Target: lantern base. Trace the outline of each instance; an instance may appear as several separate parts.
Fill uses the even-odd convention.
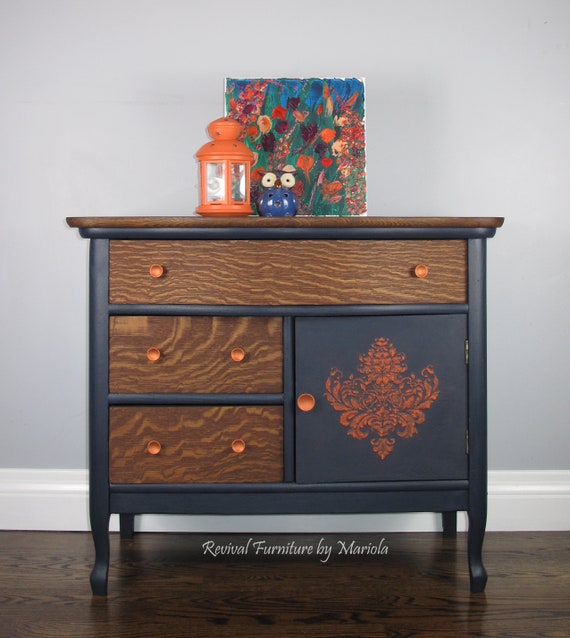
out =
[[[196,212],[197,213],[202,216],[223,217],[229,217],[248,216],[254,213],[249,204],[244,203],[242,204],[203,204],[197,207]]]

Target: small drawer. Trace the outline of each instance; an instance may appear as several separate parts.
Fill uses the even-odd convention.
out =
[[[467,248],[465,240],[193,240],[171,241],[114,240],[110,248],[110,302],[116,304],[266,305],[270,306],[444,303],[465,303],[467,298]]]
[[[109,389],[111,393],[281,393],[283,386],[283,371],[282,319],[277,317],[141,316],[111,316],[110,322]]]
[[[110,408],[109,457],[109,481],[116,484],[151,483],[238,483],[281,482],[283,478],[283,416],[281,406],[183,406],[130,407],[116,406]]]

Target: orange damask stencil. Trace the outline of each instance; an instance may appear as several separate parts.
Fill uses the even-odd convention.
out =
[[[336,368],[332,369],[325,385],[326,391],[324,395],[335,410],[341,412],[340,423],[348,429],[347,434],[357,439],[366,439],[370,434],[377,435],[370,439],[370,443],[375,453],[383,460],[392,452],[397,439],[396,435],[401,438],[411,438],[417,434],[416,426],[425,422],[425,411],[429,409],[438,396],[438,381],[432,366],[428,365],[423,369],[418,377],[414,374],[407,375],[406,354],[397,351],[393,344],[385,337],[376,338],[368,352],[359,357],[358,376],[351,375],[342,381],[343,373]]]

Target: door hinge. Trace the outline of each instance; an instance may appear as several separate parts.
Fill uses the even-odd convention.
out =
[[[465,431],[465,451],[466,455],[469,455],[469,431],[467,428]]]
[[[465,364],[468,365],[469,363],[469,341],[470,340],[466,339],[464,344],[465,360]]]

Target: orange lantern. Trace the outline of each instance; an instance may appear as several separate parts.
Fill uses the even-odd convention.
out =
[[[211,122],[207,129],[212,141],[204,145],[196,154],[200,167],[200,192],[201,202],[196,211],[201,216],[246,216],[253,212],[250,203],[250,171],[255,156],[248,147],[237,139],[242,131],[242,126],[232,118],[224,117]]]

